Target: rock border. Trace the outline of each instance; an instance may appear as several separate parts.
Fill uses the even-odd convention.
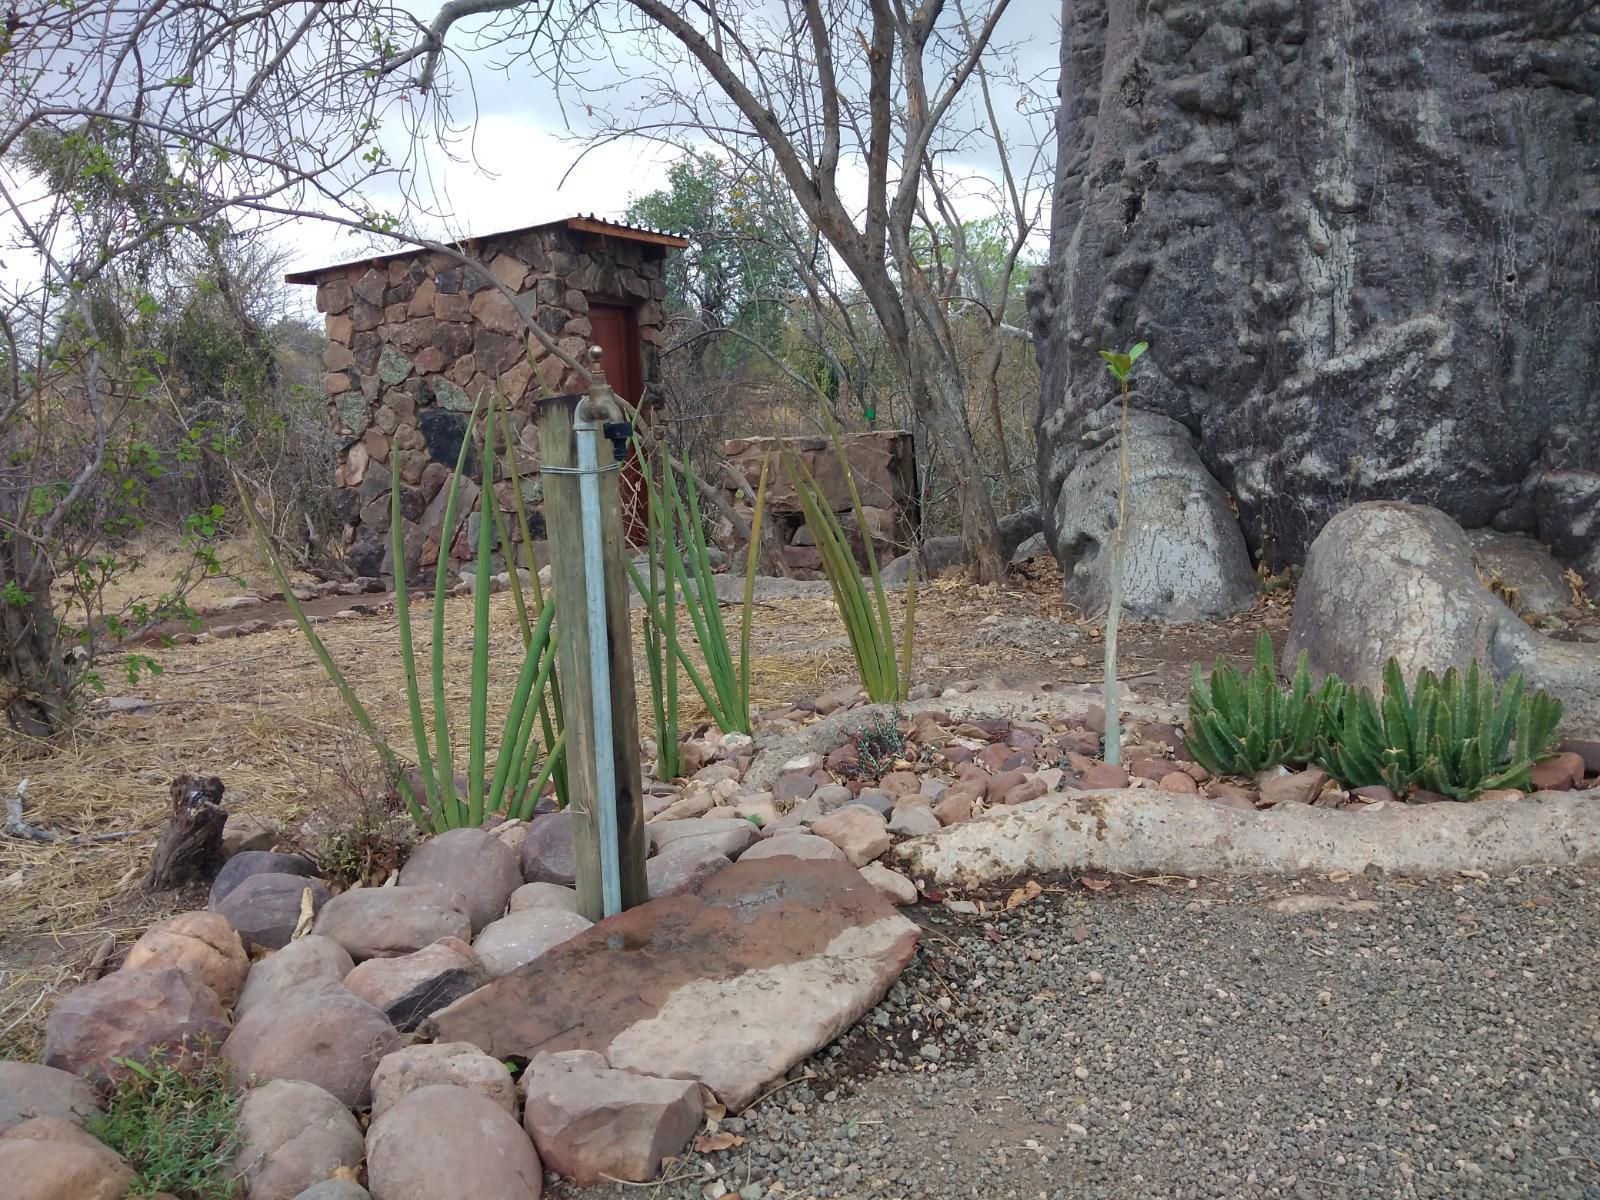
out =
[[[982,816],[900,844],[888,856],[897,867],[924,882],[973,887],[1028,875],[1094,870],[1118,874],[1251,875],[1379,869],[1391,874],[1428,876],[1471,870],[1499,872],[1532,866],[1600,863],[1600,790],[1537,793],[1522,799],[1422,805],[1380,802],[1353,814],[1297,804],[1250,812],[1224,807],[1202,798],[1140,789],[1115,790],[1054,794],[1024,804],[992,810]]]

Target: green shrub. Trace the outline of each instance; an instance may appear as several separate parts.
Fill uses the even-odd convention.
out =
[[[781,447],[782,462],[816,543],[823,570],[844,623],[860,678],[869,700],[875,703],[896,703],[907,699],[913,656],[917,583],[914,564],[908,580],[900,649],[897,661],[894,631],[885,588],[852,471],[836,430],[831,430],[833,450],[849,489],[856,525],[862,540],[872,586],[870,592],[859,571],[843,526],[811,471],[788,446]]]
[[[227,1061],[218,1056],[201,1060],[185,1059],[180,1066],[157,1059],[145,1064],[123,1059],[116,1060],[127,1072],[110,1097],[104,1112],[91,1115],[87,1123],[88,1131],[125,1157],[138,1177],[127,1194],[134,1198],[165,1192],[184,1200],[230,1200],[237,1195],[234,1164],[241,1148],[238,1112],[241,1098],[228,1079]]]
[[[897,707],[892,713],[880,711],[869,714],[856,736],[856,746],[858,754],[857,773],[861,778],[878,778],[894,770],[897,762],[907,759],[910,747],[907,738],[900,728],[901,713]]]
[[[1344,689],[1331,675],[1313,691],[1305,653],[1300,656],[1290,688],[1280,688],[1270,636],[1263,631],[1257,639],[1254,668],[1244,677],[1219,657],[1208,684],[1196,664],[1189,704],[1189,736],[1185,743],[1192,757],[1213,774],[1251,775],[1278,765],[1302,766],[1313,758],[1326,714]]]
[[[1562,714],[1562,703],[1540,690],[1526,696],[1521,674],[1512,675],[1501,690],[1482,676],[1475,660],[1464,676],[1453,667],[1441,678],[1424,669],[1409,692],[1397,661],[1391,658],[1384,668],[1381,701],[1369,689],[1347,690],[1334,708],[1318,746],[1317,762],[1347,787],[1386,785],[1401,796],[1415,786],[1460,800],[1473,800],[1485,790],[1507,788],[1530,790],[1532,768],[1551,745]]]

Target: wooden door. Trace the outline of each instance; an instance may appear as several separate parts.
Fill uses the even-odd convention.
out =
[[[602,351],[602,365],[611,389],[636,408],[643,400],[642,344],[639,334],[635,310],[631,306],[591,302],[589,314],[592,330],[592,340]],[[643,545],[647,532],[647,493],[637,453],[631,449],[623,465],[620,483],[625,537],[633,546]]]

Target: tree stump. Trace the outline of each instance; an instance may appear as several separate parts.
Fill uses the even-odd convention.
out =
[[[200,777],[184,774],[173,780],[170,786],[172,807],[141,886],[146,891],[171,890],[191,883],[212,881],[225,860],[222,840],[227,813],[221,806],[225,784],[217,777]]]

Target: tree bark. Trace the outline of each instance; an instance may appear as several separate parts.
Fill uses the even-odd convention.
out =
[[[8,723],[15,732],[34,738],[51,738],[63,729],[70,714],[70,682],[67,669],[57,641],[57,625],[50,588],[50,572],[46,568],[43,583],[30,589],[25,582],[38,573],[38,554],[26,539],[16,534],[0,535],[0,584],[11,594],[0,596],[0,651],[7,693],[5,702]]]
[[[185,774],[173,780],[170,786],[172,807],[141,886],[146,891],[163,891],[213,879],[225,861],[222,840],[227,814],[221,805],[225,785],[216,777],[196,777]]]

